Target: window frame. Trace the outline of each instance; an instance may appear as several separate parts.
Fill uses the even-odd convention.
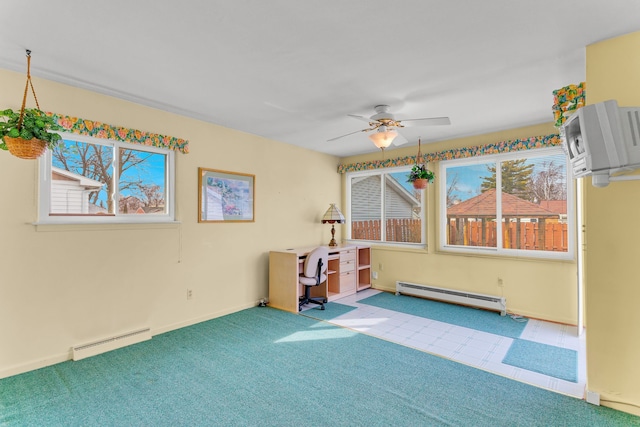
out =
[[[502,192],[501,185],[496,185],[497,194],[496,207],[496,223],[500,226],[496,231],[496,247],[461,246],[447,243],[447,205],[446,201],[447,193],[447,168],[478,164],[495,163],[496,170],[501,171],[499,162],[561,154],[566,156],[561,147],[549,147],[530,150],[486,155],[470,158],[446,160],[441,161],[438,167],[439,173],[439,195],[438,200],[439,210],[438,229],[439,233],[438,244],[441,251],[451,253],[483,255],[538,259],[565,260],[575,260],[576,218],[575,203],[576,193],[575,184],[568,158],[565,158],[567,205],[567,252],[503,248],[502,229],[503,225],[502,200]],[[497,176],[497,182],[501,184],[501,177]]]
[[[401,242],[397,242],[382,240],[382,238],[386,238],[386,221],[381,220],[386,218],[385,212],[386,204],[386,176],[395,173],[410,172],[412,165],[389,168],[385,168],[363,171],[345,172],[346,186],[345,196],[346,204],[345,215],[347,226],[346,240],[352,243],[362,242],[362,243],[406,248],[423,249],[427,247],[426,216],[425,202],[428,193],[426,189],[420,190],[422,193],[420,202],[421,238],[421,243]],[[381,222],[381,231],[380,229],[381,240],[372,240],[356,239],[352,238],[352,214],[351,210],[352,196],[352,191],[351,184],[352,178],[375,176],[376,174],[381,176],[380,194],[381,198],[380,214]]]
[[[166,185],[166,212],[162,214],[145,215],[133,214],[121,214],[117,212],[112,215],[68,215],[62,214],[50,215],[51,203],[51,185],[52,159],[51,150],[47,150],[39,159],[38,202],[38,219],[36,225],[59,224],[143,224],[172,223],[176,222],[175,213],[175,151],[151,146],[130,143],[103,138],[98,138],[66,132],[57,132],[64,139],[90,144],[95,144],[110,147],[116,151],[121,148],[166,155],[165,181]]]

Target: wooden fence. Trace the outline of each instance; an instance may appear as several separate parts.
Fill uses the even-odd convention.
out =
[[[421,243],[421,220],[417,219],[387,219],[385,225],[386,237],[385,241],[394,242],[400,242]],[[353,239],[381,241],[381,220],[367,220],[365,221],[352,221],[352,228],[351,235]]]
[[[567,252],[567,223],[522,222],[509,222],[503,230],[503,248]],[[497,247],[496,223],[492,221],[476,221],[460,222],[450,221],[448,236],[449,243],[454,245],[473,246]]]
[[[567,224],[563,223],[522,222],[521,223],[509,222],[504,229],[503,242],[503,248],[567,252]],[[448,240],[451,245],[497,247],[497,240],[496,223],[492,221],[477,221],[459,222],[459,229],[455,221],[451,221],[448,231]],[[417,219],[388,219],[386,223],[386,241],[395,242],[421,243],[421,221]],[[381,241],[381,220],[368,220],[366,221],[352,221],[352,239]]]

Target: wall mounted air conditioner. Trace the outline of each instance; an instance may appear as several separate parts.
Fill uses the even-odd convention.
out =
[[[631,171],[640,168],[640,107],[619,107],[615,100],[611,100],[582,107],[566,120],[562,128],[563,146],[569,157],[574,177],[592,176],[592,184],[597,187],[606,187],[610,181],[634,179],[640,179],[640,175],[615,176],[615,174]]]

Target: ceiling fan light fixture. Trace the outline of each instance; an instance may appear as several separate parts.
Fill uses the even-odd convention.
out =
[[[369,135],[369,137],[373,142],[376,147],[383,150],[391,144],[393,140],[398,134],[395,130],[386,130],[382,131],[375,132]]]

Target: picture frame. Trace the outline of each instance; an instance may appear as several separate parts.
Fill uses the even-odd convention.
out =
[[[255,222],[255,175],[198,167],[198,223],[229,222]]]

